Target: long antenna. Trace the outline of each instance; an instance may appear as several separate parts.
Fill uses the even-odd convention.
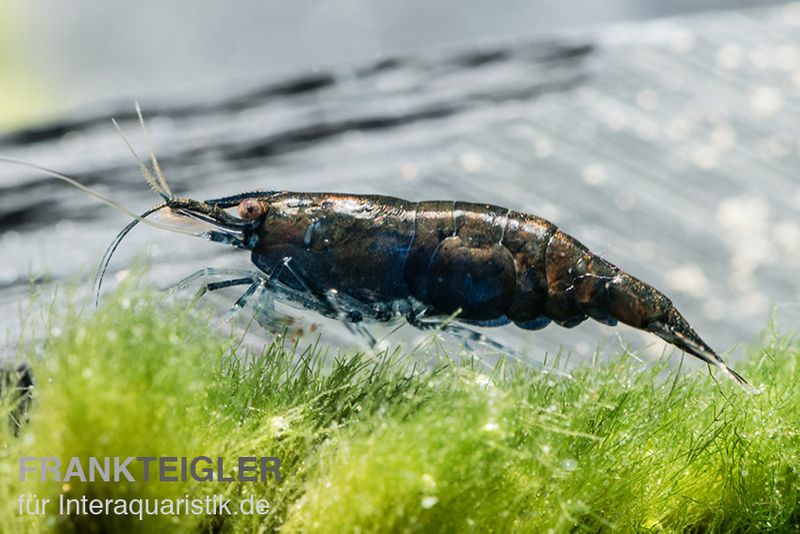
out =
[[[132,221],[122,229],[107,248],[103,256],[93,279],[93,286],[95,289],[95,306],[99,305],[99,303],[103,280],[111,259],[124,237],[140,222],[147,222],[146,217],[166,206],[165,204],[160,204],[150,209],[143,213],[136,219]]]
[[[33,169],[48,175],[59,179],[83,191],[105,204],[130,217],[156,228],[182,234],[189,235],[196,237],[202,237],[202,234],[188,231],[158,223],[154,221],[146,220],[141,216],[127,209],[116,202],[104,196],[90,188],[82,184],[74,178],[45,167],[16,159],[0,156],[0,161]],[[160,208],[166,207],[166,204],[161,204]]]

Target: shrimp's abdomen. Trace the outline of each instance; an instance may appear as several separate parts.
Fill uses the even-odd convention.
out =
[[[491,205],[446,201],[419,202],[416,206],[414,239],[409,251],[404,272],[406,282],[414,298],[433,307],[442,314],[458,314],[459,318],[471,321],[494,321],[505,317],[513,303],[517,287],[517,270],[513,253],[502,243],[510,210]]]

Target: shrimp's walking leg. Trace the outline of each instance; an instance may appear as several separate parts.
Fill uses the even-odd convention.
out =
[[[170,295],[188,287],[196,281],[214,276],[238,276],[237,281],[241,281],[241,283],[229,283],[235,280],[220,282],[204,282],[195,294],[194,301],[203,296],[208,291],[212,291],[236,285],[244,285],[247,283],[253,283],[263,275],[258,271],[242,269],[222,268],[205,268],[197,271],[187,276],[175,284],[165,289]]]
[[[377,340],[367,328],[361,324],[365,316],[366,307],[356,300],[334,289],[330,289],[323,291],[315,290],[310,281],[302,272],[298,266],[292,265],[292,257],[286,257],[281,261],[283,266],[318,303],[321,313],[335,317],[354,335],[360,337],[371,349],[376,346]]]
[[[237,300],[231,308],[225,315],[223,320],[227,322],[231,321],[240,311],[246,307],[251,297],[257,294],[259,299],[262,297],[262,293],[265,291],[267,280],[266,278],[257,278],[259,279],[250,280],[242,284],[249,282],[251,284],[248,288]]]
[[[406,314],[406,320],[414,327],[422,330],[435,329],[445,331],[462,341],[467,349],[472,350],[471,341],[487,347],[513,359],[531,365],[540,371],[552,371],[552,369],[546,369],[542,363],[520,353],[516,350],[466,326],[458,323],[451,319],[442,319],[435,317],[426,317],[427,309],[420,310],[413,310]],[[563,373],[555,371],[559,374]]]
[[[359,336],[372,348],[376,347],[377,341],[372,334],[362,323],[365,313],[358,308],[364,308],[359,302],[346,295],[334,290],[328,290],[326,293],[326,298],[331,307],[336,311],[339,318],[352,333]]]
[[[215,284],[209,284],[208,290],[210,291],[235,285],[243,285],[249,281],[252,282],[246,291],[239,298],[221,320],[228,323],[252,302],[253,306],[253,318],[263,329],[269,332],[278,332],[290,325],[293,320],[291,316],[276,311],[272,283],[269,278],[260,275],[258,278],[249,280],[245,278],[218,282],[218,287],[211,287]]]
[[[288,323],[289,316],[275,311],[274,300],[268,291],[269,279],[258,271],[239,269],[215,268],[208,268],[199,270],[183,279],[166,290],[174,293],[191,285],[198,280],[204,280],[193,296],[194,303],[206,293],[230,287],[249,285],[248,289],[239,298],[236,302],[219,321],[224,323],[232,320],[255,298],[255,304],[253,308],[253,315],[257,323],[266,330],[273,332],[279,330]],[[239,278],[234,278],[212,282],[205,280],[207,277],[222,276],[239,276]]]

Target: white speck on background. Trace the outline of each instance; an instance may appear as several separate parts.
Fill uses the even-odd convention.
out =
[[[548,139],[544,137],[539,137],[534,140],[534,152],[537,158],[543,159],[548,157],[552,154],[554,149],[552,142]]]
[[[733,147],[736,142],[736,133],[734,129],[728,125],[719,125],[713,129],[710,135],[710,144],[716,149],[720,151],[724,151]]]
[[[766,118],[774,116],[782,107],[783,103],[783,98],[780,91],[772,87],[763,86],[755,89],[750,92],[748,96],[748,101],[750,109],[754,116],[761,118]]]
[[[671,47],[675,52],[684,54],[689,52],[695,47],[695,36],[688,30],[684,29],[680,29],[672,36]]]
[[[419,172],[418,166],[415,164],[410,162],[406,162],[401,168],[401,172],[404,178],[409,181],[414,181],[417,179]]]
[[[709,282],[704,272],[700,266],[696,264],[683,264],[667,273],[666,278],[667,283],[673,290],[697,297],[702,297],[708,294],[709,288]]]
[[[708,170],[717,167],[719,160],[717,150],[712,146],[704,145],[696,148],[692,153],[691,159],[694,164],[701,169]]]
[[[421,500],[421,504],[422,508],[426,509],[430,509],[438,503],[438,498],[434,496],[426,496]]]
[[[733,43],[726,43],[718,48],[716,56],[716,62],[718,67],[728,70],[738,69],[742,62],[743,56],[743,51],[741,46]]]
[[[651,89],[645,89],[636,94],[636,101],[639,106],[643,109],[648,111],[653,110],[658,106],[659,98],[657,93]]]
[[[590,164],[583,169],[582,174],[584,183],[591,186],[599,186],[606,182],[608,177],[605,168],[598,164]]]
[[[482,168],[483,164],[483,160],[480,154],[476,152],[472,151],[468,151],[461,154],[459,159],[462,167],[465,171],[470,173],[477,172]]]

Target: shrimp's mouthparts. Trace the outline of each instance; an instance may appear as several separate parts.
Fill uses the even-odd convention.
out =
[[[174,198],[165,203],[167,207],[175,214],[197,220],[210,225],[216,229],[230,236],[241,240],[249,230],[253,229],[259,221],[250,221],[233,216],[222,208],[217,205],[208,202],[182,198]]]

